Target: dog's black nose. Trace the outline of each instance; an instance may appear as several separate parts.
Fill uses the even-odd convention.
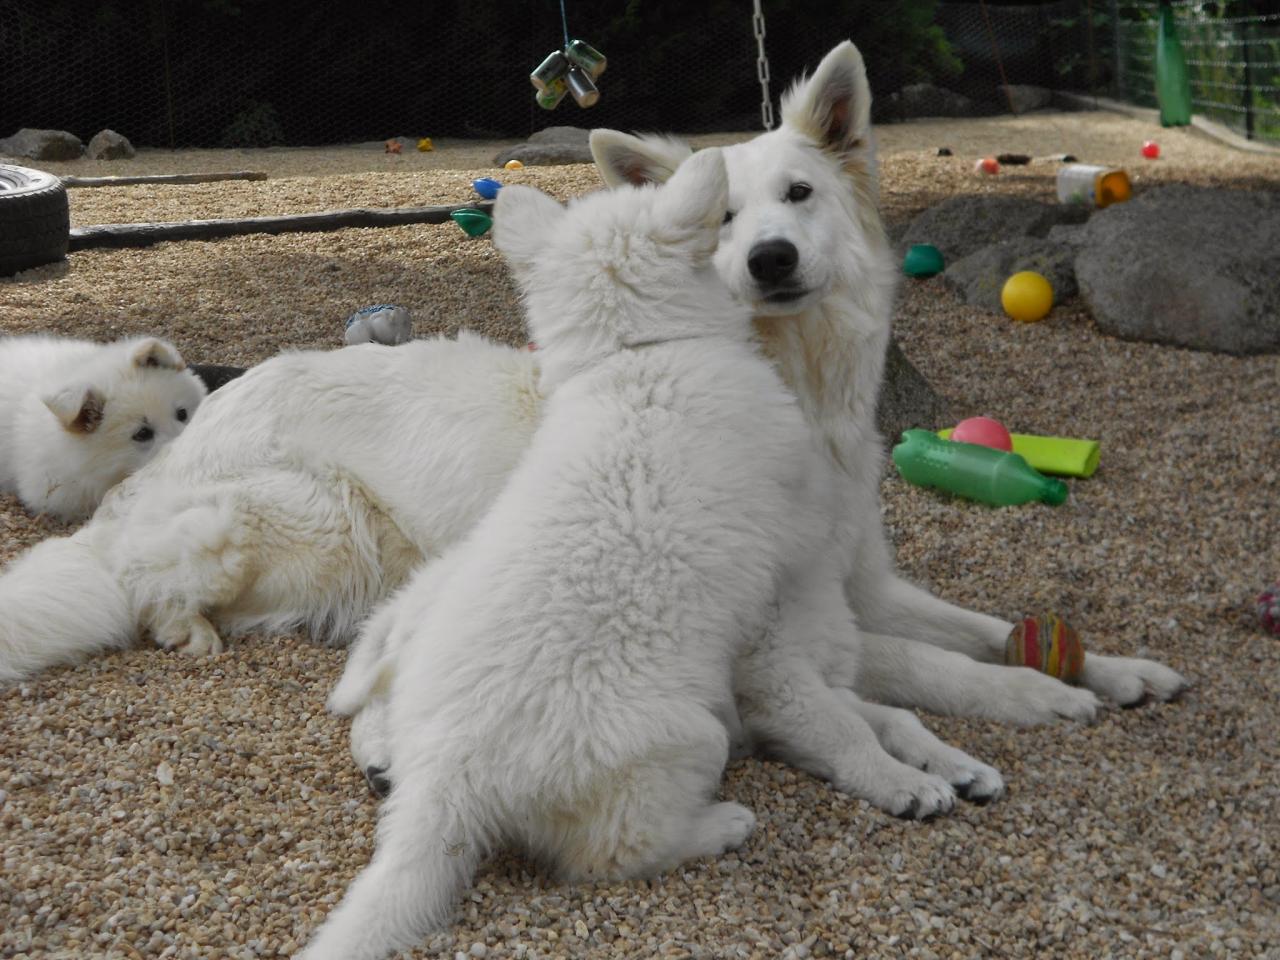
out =
[[[748,268],[753,278],[764,284],[777,284],[787,279],[794,272],[799,260],[798,249],[790,242],[781,238],[758,243],[750,252],[748,258]]]
[[[380,798],[388,797],[392,785],[390,779],[385,775],[387,768],[371,765],[364,770],[366,779],[372,791]]]

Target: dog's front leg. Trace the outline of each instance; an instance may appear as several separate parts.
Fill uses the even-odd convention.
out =
[[[1047,675],[1028,668],[1013,668],[978,662],[962,654],[904,638],[858,632],[842,638],[834,651],[829,676],[832,682],[848,686],[860,696],[883,704],[919,709],[946,716],[977,717],[1024,726],[1063,720],[1092,722],[1102,705],[1092,691],[1067,685]]]
[[[1014,624],[954,605],[905,580],[896,571],[881,527],[877,524],[860,543],[854,569],[845,583],[845,594],[861,629],[894,638],[909,638],[989,664],[1003,664],[1006,643]],[[1125,707],[1147,699],[1170,700],[1187,687],[1187,681],[1177,672],[1155,661],[1088,653],[1080,684],[1099,696]],[[1009,692],[1024,698],[1034,692],[1023,688],[1035,686],[1037,682],[1021,678],[1007,681]],[[937,708],[912,699],[888,700],[932,710]],[[990,675],[989,690],[999,690],[1002,683]],[[963,715],[993,716],[985,712],[964,710]],[[944,658],[944,662],[956,666],[956,661]],[[1055,702],[1064,698],[1050,697]]]

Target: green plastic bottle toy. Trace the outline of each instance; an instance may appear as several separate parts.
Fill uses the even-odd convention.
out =
[[[1018,505],[1037,500],[1056,506],[1067,500],[1068,488],[1062,481],[1044,476],[1032,468],[1020,455],[974,444],[943,440],[929,430],[911,429],[903,433],[901,442],[892,449],[892,460],[902,476],[908,481],[921,486],[934,487],[994,506]]]
[[[1166,127],[1191,124],[1191,102],[1190,87],[1184,53],[1177,33],[1173,8],[1167,0],[1160,5],[1156,57],[1156,92],[1162,126]]]

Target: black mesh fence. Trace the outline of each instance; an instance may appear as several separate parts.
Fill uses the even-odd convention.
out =
[[[1230,3],[1191,2],[1173,2],[1177,32],[1184,51],[1194,110],[1235,130],[1248,138],[1280,142],[1280,5],[1272,0]],[[1155,59],[1159,4],[1153,0],[1143,3],[1125,3],[1118,12],[1116,35],[1116,86],[1121,96],[1144,105],[1155,106]]]
[[[567,99],[551,113],[536,106],[527,74],[564,41],[559,0],[514,0],[510,2],[335,0],[0,0],[0,137],[22,127],[66,129],[86,140],[100,129],[111,127],[140,145],[165,147],[303,145],[380,140],[395,136],[518,137],[557,123],[690,133],[761,128],[761,98],[751,0],[620,0],[616,3],[565,1],[569,31],[608,56],[598,105],[584,111]],[[865,53],[880,122],[924,114],[979,115],[1027,108],[1006,95],[1004,84],[1041,88],[1031,105],[1045,105],[1052,90],[1120,92],[1141,101],[1149,90],[1155,4],[1070,0],[1039,4],[951,3],[934,0],[764,0],[765,37],[775,109],[785,82],[812,66],[838,40],[850,36]],[[1275,62],[1278,58],[1275,17],[1208,24],[1203,3],[1179,5],[1200,103],[1210,101],[1243,123],[1245,107],[1236,85],[1253,82],[1257,105],[1251,124],[1256,136],[1275,136]],[[1242,50],[1253,54],[1253,66],[1242,65]]]

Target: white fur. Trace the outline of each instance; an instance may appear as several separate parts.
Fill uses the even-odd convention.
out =
[[[339,643],[423,556],[437,556],[464,535],[493,501],[529,441],[541,407],[535,355],[463,336],[458,341],[430,340],[393,348],[366,345],[329,353],[290,353],[267,362],[212,395],[192,427],[158,459],[120,486],[89,524],[72,567],[57,547],[40,548],[0,576],[0,608],[16,610],[31,628],[19,632],[0,617],[0,679],[21,676],[130,639],[148,625],[161,643],[194,652],[221,649],[217,634],[304,624]],[[845,42],[787,96],[780,129],[724,151],[735,218],[721,233],[718,263],[740,297],[753,305],[761,346],[796,395],[811,430],[845,478],[834,517],[845,553],[831,574],[842,581],[849,609],[835,607],[847,633],[832,640],[825,678],[883,702],[1022,723],[1093,718],[1098,694],[1121,703],[1174,696],[1186,683],[1175,671],[1149,661],[1089,655],[1082,691],[1029,670],[999,667],[1009,623],[940,601],[897,575],[879,518],[880,441],[873,424],[896,273],[875,207],[874,155],[865,119],[869,97],[858,52]],[[758,237],[784,233],[803,250],[807,297],[784,316],[757,294],[740,264]],[[606,179],[663,179],[690,154],[679,144],[597,131],[592,140]],[[78,584],[89,564],[130,601],[121,615],[97,626],[70,589],[30,592],[17,583]],[[797,737],[838,747],[853,704],[837,696],[830,703],[835,731],[797,728]],[[386,760],[384,740],[352,744],[366,767]],[[815,193],[800,205],[784,203],[785,187],[797,179],[811,183]],[[812,770],[850,765],[847,756],[805,760]],[[384,725],[365,721],[353,730],[373,738]]]
[[[663,188],[595,194],[564,208],[528,188],[507,187],[497,202],[495,243],[511,260],[525,290],[530,328],[543,353],[544,387],[554,389],[530,448],[492,509],[453,552],[417,576],[393,601],[395,628],[406,633],[390,688],[389,717],[395,786],[385,806],[375,857],[304,953],[307,958],[378,958],[444,924],[479,855],[503,841],[520,844],[572,879],[624,878],[653,872],[740,844],[755,824],[749,810],[713,799],[729,749],[722,717],[731,701],[731,666],[744,642],[795,579],[808,552],[824,549],[826,475],[793,396],[751,344],[750,313],[732,300],[711,263],[728,190],[723,161],[711,150],[684,165]]]
[[[155,338],[138,338],[107,344],[49,336],[0,337],[0,490],[16,494],[29,510],[51,514],[67,522],[87,518],[101,501],[107,490],[147,462],[161,447],[183,430],[205,395],[204,385],[188,370],[173,345]],[[151,434],[147,439],[134,439],[144,430]]]
[[[736,295],[753,306],[764,349],[798,397],[808,419],[844,476],[844,503],[834,516],[846,552],[845,595],[859,627],[873,635],[849,647],[861,651],[862,669],[840,669],[857,692],[872,699],[954,715],[981,716],[1022,725],[1059,719],[1093,720],[1103,697],[1120,704],[1174,697],[1187,683],[1178,673],[1153,661],[1088,654],[1082,690],[1033,671],[1000,667],[1011,623],[947,603],[898,576],[880,519],[878,492],[883,444],[874,423],[898,271],[876,209],[877,184],[873,137],[869,124],[870,95],[860,54],[847,40],[829,52],[811,77],[796,84],[783,99],[780,128],[724,150],[730,178],[730,209],[734,214],[721,239],[716,264]],[[637,138],[610,131],[594,131],[591,144],[599,167],[610,184],[645,182],[680,166],[682,147],[668,139]],[[774,303],[747,270],[750,253],[762,240],[788,239],[799,252],[796,287],[802,297],[787,304]],[[785,200],[791,183],[809,183],[813,193],[798,204]]]
[[[221,651],[220,634],[305,626],[319,638],[346,644],[371,607],[406,579],[413,565],[458,540],[490,505],[528,444],[541,406],[534,357],[464,333],[456,340],[423,340],[393,348],[369,344],[336,351],[286,353],[265,362],[212,394],[189,429],[144,468],[113,489],[95,515],[73,540],[52,538],[9,567],[0,578],[0,679],[16,679],[102,649],[127,644],[147,630],[160,645],[196,654]],[[87,586],[124,599],[104,605],[98,592],[80,594]]]

